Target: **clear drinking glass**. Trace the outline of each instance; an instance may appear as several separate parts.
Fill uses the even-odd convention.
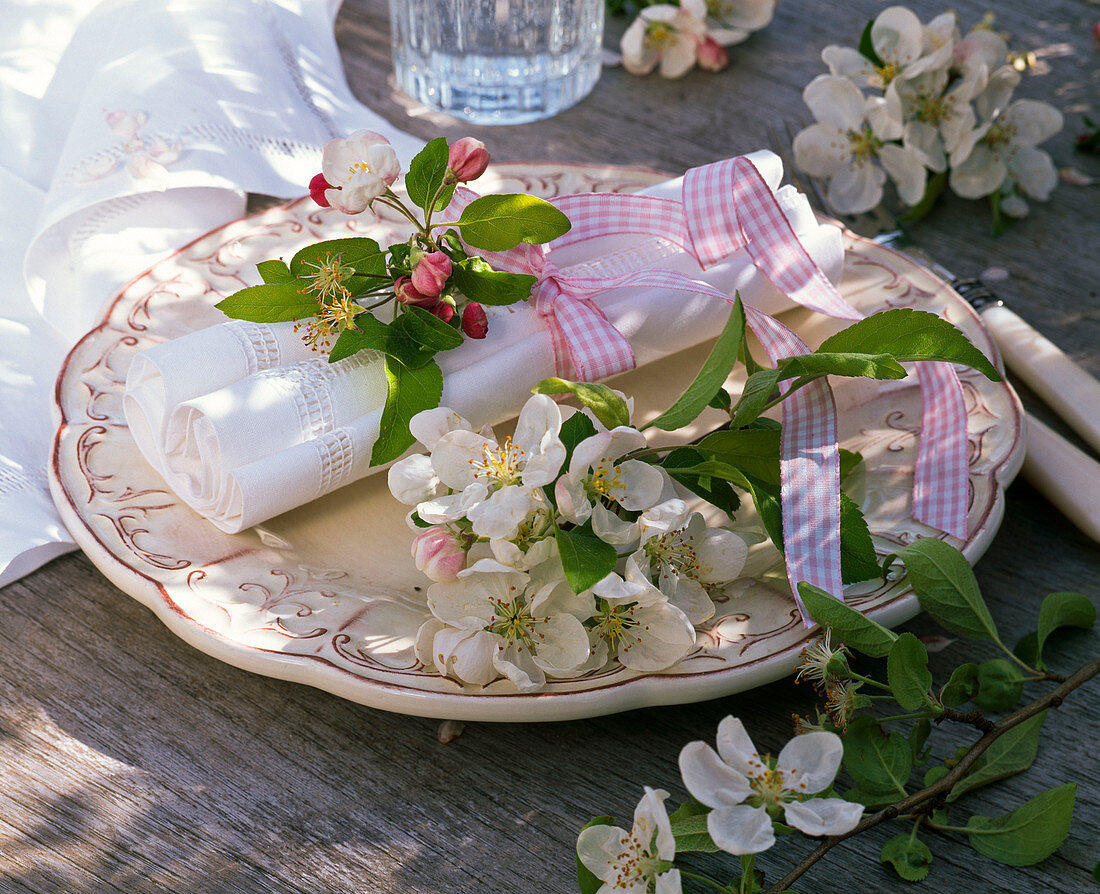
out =
[[[579,101],[590,92],[599,77],[605,0],[390,0],[394,62],[398,86],[426,105],[479,124],[515,124],[549,117]]]

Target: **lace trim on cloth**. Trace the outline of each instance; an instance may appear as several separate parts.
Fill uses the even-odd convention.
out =
[[[279,366],[281,354],[278,341],[269,326],[265,326],[249,321],[234,319],[224,324],[225,330],[237,340],[246,358],[247,366],[247,375]]]
[[[351,437],[343,428],[328,433],[313,441],[318,457],[320,470],[317,496],[323,495],[349,482],[355,458],[354,445]]]

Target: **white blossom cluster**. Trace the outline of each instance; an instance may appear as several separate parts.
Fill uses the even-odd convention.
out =
[[[539,691],[549,678],[576,677],[616,661],[637,672],[667,669],[696,645],[696,627],[716,612],[710,593],[740,576],[748,553],[745,539],[728,529],[710,527],[678,497],[666,472],[630,454],[646,448],[643,434],[627,424],[608,429],[593,418],[593,434],[577,443],[567,464],[560,406],[546,395],[534,395],[523,407],[513,436],[500,441],[488,427],[478,430],[448,407],[439,407],[414,416],[409,429],[430,454],[412,454],[389,469],[390,492],[401,502],[416,507],[409,520],[419,532],[412,546],[417,567],[433,581],[426,592],[431,618],[422,625],[416,637],[416,652],[423,665],[468,684],[484,686],[504,675],[522,692]],[[559,538],[580,528],[587,543],[617,554],[616,568],[581,593],[570,588],[559,551]],[[571,568],[585,562],[571,555]]]
[[[818,76],[804,89],[803,98],[817,122],[797,135],[793,146],[796,164],[809,175],[828,179],[828,201],[838,213],[861,213],[880,203],[887,175],[895,182],[900,199],[912,207],[923,198],[930,176],[946,172],[949,187],[961,197],[976,198],[997,194],[1002,212],[1018,218],[1028,214],[1027,198],[1046,201],[1057,182],[1057,173],[1049,155],[1035,147],[1062,129],[1063,115],[1048,103],[1011,97],[1022,76],[1008,61],[1006,42],[985,23],[962,36],[954,13],[943,13],[925,25],[905,6],[891,6],[880,13],[869,28],[877,64],[855,48],[830,45],[821,52],[830,74]]]
[[[809,836],[841,835],[852,830],[861,820],[864,806],[836,797],[819,797],[833,782],[841,763],[844,748],[840,737],[831,732],[811,732],[797,736],[784,746],[776,759],[759,753],[739,719],[729,716],[719,724],[715,749],[700,740],[684,746],[679,759],[682,782],[697,802],[711,809],[707,815],[707,833],[720,850],[744,857],[765,851],[775,843],[775,822],[782,816],[782,822]],[[590,825],[579,834],[576,852],[582,864],[603,883],[596,894],[681,894],[681,871],[674,866],[676,843],[664,803],[669,793],[647,787],[636,809],[631,831],[612,825]]]

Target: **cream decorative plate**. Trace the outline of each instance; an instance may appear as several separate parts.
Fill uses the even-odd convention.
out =
[[[416,662],[412,635],[427,616],[422,585],[409,554],[410,533],[403,521],[406,508],[389,497],[384,475],[375,475],[239,535],[224,535],[177,500],[137,450],[125,424],[121,400],[127,368],[135,351],[224,319],[211,305],[255,279],[255,262],[291,253],[308,242],[360,231],[382,240],[405,237],[398,219],[350,220],[302,200],[218,228],[157,265],[114,298],[100,323],[69,354],[56,386],[58,425],[50,469],[54,498],[77,543],[115,584],[153,610],[174,632],[203,652],[244,669],[311,685],[377,708],[439,718],[521,721],[561,720],[725,695],[775,680],[791,670],[808,636],[790,595],[754,579],[736,583],[689,655],[665,673],[642,675],[617,667],[550,685],[538,695],[519,695],[504,678],[480,690],[438,676]],[[835,382],[842,443],[867,459],[862,504],[877,545],[884,554],[920,535],[935,534],[911,518],[910,491],[920,415],[919,392],[914,377],[890,385],[852,379]],[[1003,491],[1023,461],[1022,410],[1011,388],[966,369],[961,374],[969,415],[970,467],[969,537],[959,545],[973,563],[987,548],[1003,516]],[[944,314],[991,357],[997,353],[974,312],[949,287],[901,255],[850,234],[842,294],[863,312],[908,305]],[[664,178],[653,171],[629,168],[528,164],[496,166],[488,191],[529,192],[547,197],[589,190],[634,191]],[[668,406],[698,368],[705,346],[624,375],[616,384],[655,409]],[[888,581],[849,587],[847,601],[886,624],[897,624],[918,612],[917,600],[903,582]],[[783,318],[813,345],[839,326],[835,321],[797,310]]]

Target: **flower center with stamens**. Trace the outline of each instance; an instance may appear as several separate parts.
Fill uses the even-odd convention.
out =
[[[677,35],[677,29],[665,22],[651,22],[647,25],[645,37],[645,43],[648,48],[660,51],[667,46]]]
[[[901,67],[897,62],[891,61],[884,61],[882,65],[875,66],[875,71],[881,78],[883,83],[883,87],[888,86],[897,76],[900,73]]]
[[[622,471],[617,464],[607,458],[599,460],[585,480],[584,485],[588,498],[594,501],[602,498],[615,499],[614,494],[623,492],[625,488],[622,476]]]
[[[655,877],[663,862],[651,853],[651,845],[643,842],[632,832],[623,844],[625,849],[616,855],[615,864],[616,874],[612,887],[626,889],[633,888],[640,883],[648,883]]]
[[[306,267],[311,268],[314,272],[302,276],[308,282],[301,293],[315,295],[321,303],[338,295],[346,296],[350,295],[342,282],[355,273],[354,268],[340,266],[341,254],[326,253],[323,259],[319,259],[317,263],[309,262],[303,262]]]
[[[349,182],[353,180],[356,175],[364,173],[368,174],[372,173],[370,166],[364,161],[358,161],[348,166],[348,175],[347,179]]]
[[[649,539],[644,546],[644,551],[650,559],[672,567],[678,574],[694,580],[699,578],[701,570],[693,546],[693,539],[687,536],[685,527]]]
[[[878,154],[878,150],[883,144],[874,134],[870,125],[866,123],[861,130],[849,130],[847,135],[849,143],[849,151],[855,164],[861,165]]]
[[[617,652],[621,642],[623,651],[627,651],[639,639],[632,629],[638,626],[640,622],[633,616],[635,604],[623,605],[612,605],[600,599],[600,608],[593,619],[594,625],[591,629],[598,636],[607,641],[610,651]]]
[[[481,460],[474,459],[468,460],[474,467],[475,478],[489,478],[502,485],[520,484],[522,468],[525,458],[525,451],[513,444],[511,437],[507,437],[503,444],[494,444],[486,442],[482,450]]]
[[[986,144],[992,151],[996,152],[1006,148],[1011,144],[1016,134],[1016,127],[1009,121],[1000,120],[994,123],[980,141]]]
[[[535,618],[531,613],[529,606],[520,596],[510,601],[489,597],[494,607],[494,612],[485,630],[498,635],[510,644],[516,644],[522,652],[524,649],[536,655],[538,644],[546,635],[538,631],[538,625],[548,622],[550,617]]]
[[[917,100],[915,113],[917,120],[934,126],[938,126],[953,113],[954,97],[950,96],[937,97],[922,95]]]

